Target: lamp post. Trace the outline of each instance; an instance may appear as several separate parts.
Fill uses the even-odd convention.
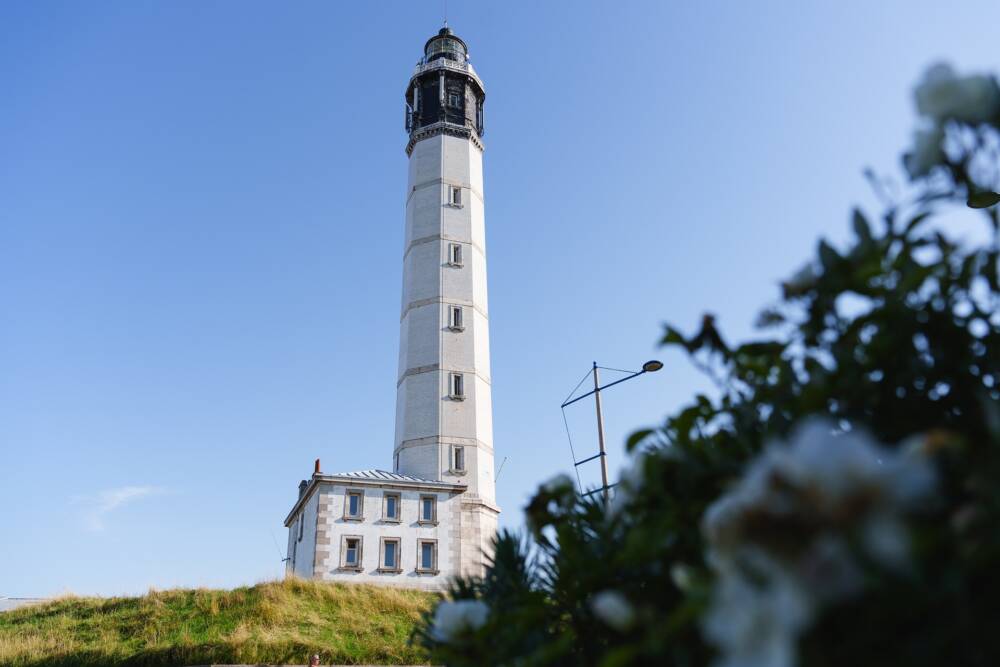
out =
[[[664,366],[660,360],[651,360],[644,363],[641,370],[603,386],[600,385],[599,368],[595,360],[592,370],[594,386],[593,390],[571,400],[564,402],[560,407],[564,409],[568,406],[589,396],[594,394],[597,423],[599,450],[598,454],[578,462],[573,462],[577,467],[596,458],[600,458],[602,479],[602,485],[601,489],[605,505],[609,500],[609,488],[607,457],[605,443],[604,423],[601,396],[601,391],[649,372],[656,372]]]

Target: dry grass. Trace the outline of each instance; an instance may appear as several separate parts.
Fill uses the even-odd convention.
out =
[[[305,663],[310,654],[320,652],[324,663],[414,664],[427,660],[420,649],[409,645],[408,638],[417,619],[433,603],[435,595],[418,591],[335,584],[290,579],[226,591],[209,589],[154,591],[136,598],[89,598],[69,596],[0,614],[0,665],[22,667],[46,665],[184,665],[204,663]]]

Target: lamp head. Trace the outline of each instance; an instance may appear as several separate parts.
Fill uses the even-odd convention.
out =
[[[649,360],[643,364],[642,368],[643,372],[654,372],[659,370],[663,367],[663,363],[658,360]]]

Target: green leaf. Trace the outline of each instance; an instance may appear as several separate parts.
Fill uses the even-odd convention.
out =
[[[1000,202],[1000,194],[990,191],[971,193],[968,198],[967,204],[970,208],[979,209],[988,208]]]
[[[855,208],[853,212],[852,224],[854,231],[858,238],[863,243],[870,242],[872,238],[870,225],[859,209]]]
[[[626,450],[631,451],[643,441],[656,431],[652,429],[641,429],[634,432],[627,438],[626,445]]]
[[[931,215],[931,211],[923,211],[915,216],[906,224],[905,231],[907,234],[917,227],[917,226]]]
[[[739,356],[756,356],[779,357],[785,349],[785,344],[778,341],[757,341],[744,344],[737,348],[735,354]]]
[[[820,240],[818,248],[818,254],[822,265],[825,270],[828,271],[832,270],[841,260],[840,256],[833,247],[828,244],[825,240]]]
[[[759,313],[755,325],[756,328],[767,328],[777,326],[785,323],[786,319],[785,315],[779,311],[773,308],[767,308]]]
[[[670,325],[664,325],[664,334],[660,342],[661,346],[679,345],[686,348],[688,347],[688,342],[681,333]]]

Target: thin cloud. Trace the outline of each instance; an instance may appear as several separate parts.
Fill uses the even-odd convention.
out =
[[[153,486],[126,486],[117,488],[104,490],[94,495],[76,497],[75,502],[83,507],[82,521],[85,529],[96,532],[103,531],[106,526],[106,520],[109,514],[119,508],[146,497],[157,495],[164,492],[164,488]]]

